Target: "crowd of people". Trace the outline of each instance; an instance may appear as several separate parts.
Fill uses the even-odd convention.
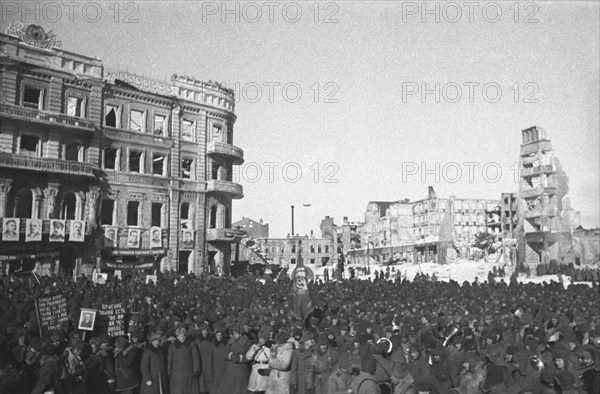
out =
[[[4,278],[1,283],[0,394],[45,393],[223,394],[252,393],[284,394],[493,393],[600,393],[600,298],[598,285],[571,284],[566,288],[558,282],[521,284],[515,281],[440,282],[419,274],[412,282],[404,278],[368,280],[318,281],[309,285],[314,308],[302,322],[292,313],[293,298],[290,279],[283,277],[204,278],[160,272],[156,283],[146,284],[143,277],[113,278],[101,285],[81,277],[75,282],[65,278],[45,277],[34,283],[19,277]],[[77,328],[82,309],[100,309],[103,304],[122,302],[126,312],[139,312],[138,326],[127,335],[112,338],[96,329],[85,334]],[[41,333],[33,302],[39,297],[61,294],[67,298],[68,320],[57,330]]]

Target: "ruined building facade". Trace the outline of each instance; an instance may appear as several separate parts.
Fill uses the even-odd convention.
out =
[[[105,68],[100,60],[66,51],[26,37],[22,30],[0,35],[0,81],[2,88],[0,150],[0,214],[4,228],[19,224],[17,239],[3,238],[0,259],[25,269],[34,264],[60,266],[68,272],[78,266],[112,269],[177,270],[181,272],[223,271],[231,259],[231,238],[226,231],[231,228],[232,200],[244,197],[242,187],[233,181],[233,167],[243,163],[243,151],[234,145],[233,134],[235,120],[233,91],[219,84],[176,75],[167,81],[151,79],[127,72]],[[41,239],[26,236],[26,232],[39,219],[43,231]],[[84,237],[70,237],[70,228],[82,225],[86,228]],[[63,226],[63,236],[53,240],[50,233],[52,225]]]
[[[578,215],[573,215],[569,207],[562,206],[568,191],[568,179],[552,147],[550,139],[544,129],[535,126],[522,131],[522,142],[520,150],[520,175],[518,209],[519,224],[518,228],[519,246],[519,263],[533,268],[539,264],[548,264],[553,260],[560,263],[569,252],[572,241],[573,217]]]

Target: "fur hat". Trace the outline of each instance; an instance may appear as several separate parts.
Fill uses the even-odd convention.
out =
[[[161,341],[162,339],[162,335],[160,333],[156,332],[155,332],[151,334],[149,340],[151,342],[155,340]]]
[[[269,340],[270,336],[270,330],[269,326],[265,325],[262,325],[258,333],[259,338],[266,339],[264,340]]]
[[[123,336],[119,337],[118,337],[115,342],[115,348],[124,349],[128,346],[128,340]]]
[[[576,379],[574,375],[569,371],[562,371],[555,377],[555,381],[557,385],[559,385],[561,389],[572,388],[575,383],[576,383]]]
[[[279,332],[279,333],[275,335],[275,343],[279,345],[283,344],[287,342],[288,336],[284,333],[283,332]]]

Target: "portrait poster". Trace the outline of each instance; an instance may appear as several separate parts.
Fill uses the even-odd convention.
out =
[[[84,242],[85,225],[85,221],[77,220],[72,220],[70,223],[69,241],[76,242]]]
[[[20,222],[20,218],[4,218],[3,220],[2,237],[2,241],[8,242],[15,241],[19,241]]]
[[[89,331],[93,331],[96,318],[96,310],[88,309],[81,309],[80,317],[79,320],[78,329],[83,330]]]
[[[25,242],[29,242],[40,241],[42,240],[42,221],[38,219],[26,219],[26,223]]]
[[[65,226],[66,220],[52,219],[50,222],[50,231],[49,242],[65,242]]]

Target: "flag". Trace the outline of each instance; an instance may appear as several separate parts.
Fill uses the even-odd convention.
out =
[[[305,207],[310,207],[313,205],[309,204],[306,204],[306,203],[302,205]]]
[[[299,240],[297,260],[297,265],[292,274],[293,313],[303,324],[307,316],[311,313],[314,308],[308,287],[308,283],[312,276],[314,280],[314,273],[309,268],[304,266],[302,256],[302,247],[301,242]]]

